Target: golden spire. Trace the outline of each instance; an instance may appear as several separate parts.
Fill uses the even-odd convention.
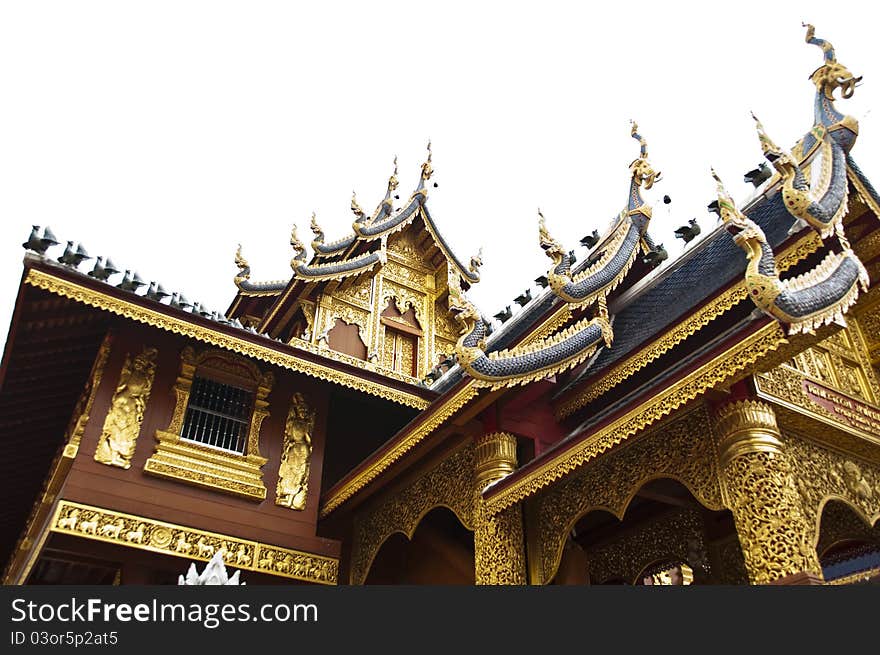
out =
[[[761,144],[763,153],[766,155],[771,154],[780,155],[781,151],[766,133],[761,122],[753,112],[750,113],[756,124],[756,129],[758,133],[759,140]]]

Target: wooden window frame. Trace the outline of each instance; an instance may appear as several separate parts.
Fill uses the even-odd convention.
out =
[[[180,373],[174,386],[176,405],[168,428],[156,432],[157,445],[154,454],[147,460],[144,471],[152,475],[255,500],[265,500],[267,493],[262,474],[262,468],[268,460],[261,455],[259,445],[260,431],[263,420],[269,416],[267,398],[274,383],[274,377],[271,372],[264,373],[250,360],[222,350],[210,349],[197,354],[192,347],[187,346],[182,350]],[[193,380],[196,375],[249,390],[254,392],[254,406],[251,414],[245,452],[240,454],[195,441],[184,439],[180,436],[183,426]]]

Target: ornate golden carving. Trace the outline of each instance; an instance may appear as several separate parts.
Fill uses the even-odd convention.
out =
[[[372,283],[372,278],[366,277],[365,278],[345,288],[341,291],[337,292],[339,297],[344,301],[361,307],[369,310],[371,305]]]
[[[821,567],[810,537],[810,525],[802,510],[802,503],[795,486],[796,479],[790,463],[793,459],[783,451],[772,408],[768,405],[754,401],[740,401],[727,406],[719,412],[718,433],[719,454],[722,462],[722,489],[725,501],[733,515],[750,580],[754,584],[766,584],[795,573],[806,572],[821,576]]]
[[[481,491],[486,485],[501,479],[515,470],[517,463],[517,444],[515,436],[508,433],[501,432],[483,435],[475,440],[476,481]]]
[[[474,526],[474,451],[470,445],[453,454],[436,466],[403,488],[376,501],[355,517],[351,565],[350,582],[356,585],[363,584],[376,555],[387,538],[398,531],[411,539],[421,520],[430,510],[440,506],[449,508],[467,529],[472,530]]]
[[[659,477],[673,478],[684,484],[701,504],[710,509],[719,510],[723,508],[712,435],[712,425],[708,410],[702,404],[676,418],[656,426],[649,432],[621,448],[607,453],[589,462],[586,466],[537,495],[530,503],[536,519],[535,533],[541,539],[530,544],[531,581],[543,585],[552,579],[558,567],[566,537],[579,518],[596,509],[603,509],[622,519],[631,499],[646,482]]]
[[[738,283],[721,294],[699,309],[647,346],[618,364],[575,396],[559,406],[556,413],[559,418],[565,418],[610,390],[673,348],[748,297],[748,293],[744,284]],[[811,232],[780,254],[777,265],[781,271],[785,271],[804,258],[817,251],[822,244],[817,234]]]
[[[261,500],[266,498],[266,488],[262,480],[261,467],[268,461],[260,454],[259,435],[263,420],[269,415],[267,397],[275,380],[271,372],[264,374],[250,361],[220,350],[209,349],[197,355],[192,347],[186,346],[181,353],[181,370],[174,387],[177,402],[168,429],[156,431],[157,446],[154,453],[146,462],[144,471],[160,477],[173,479],[243,497]],[[238,454],[180,438],[195,374],[211,376],[211,371],[219,371],[239,378],[243,385],[255,391],[255,404],[250,420],[245,454]]]
[[[306,506],[312,449],[312,437],[315,421],[315,411],[310,408],[302,394],[298,392],[293,394],[291,405],[286,421],[278,481],[276,491],[276,504],[298,510],[304,510]]]
[[[476,438],[474,448],[475,474],[474,526],[475,580],[477,585],[526,585],[525,555],[522,512],[519,504],[494,515],[490,515],[483,510],[482,493],[485,486],[501,479],[515,470],[517,462],[516,437],[508,433],[492,433]]]
[[[361,339],[366,346],[370,343],[370,337],[369,333],[370,319],[369,312],[344,302],[334,299],[330,302],[330,310],[325,315],[325,324],[321,333],[325,334],[335,326],[337,320],[341,320],[350,325],[356,325]]]
[[[426,408],[430,402],[416,394],[391,388],[382,383],[366,379],[320,363],[307,361],[297,356],[276,351],[276,344],[266,345],[252,342],[250,335],[246,338],[225,334],[223,326],[218,325],[216,330],[183,319],[146,308],[129,301],[113,297],[41,271],[29,269],[25,283],[90,306],[177,334],[182,335],[262,361],[421,410]],[[351,363],[331,351],[319,351],[323,357]],[[314,352],[300,342],[295,342],[296,347]],[[368,369],[366,362],[360,362],[359,368]]]
[[[470,382],[455,394],[440,402],[437,406],[430,409],[422,423],[406,434],[377,458],[365,469],[346,481],[338,490],[329,493],[320,512],[321,518],[325,517],[367,485],[406,453],[441,426],[454,414],[478,394],[478,389]]]
[[[791,459],[798,491],[810,529],[810,546],[819,544],[822,511],[829,500],[837,500],[845,502],[870,526],[880,518],[880,467],[858,460],[824,447],[813,441],[787,432],[785,436],[785,447]]]
[[[716,584],[735,585],[747,585],[749,580],[738,536],[734,533],[727,537],[708,543],[708,553],[712,563],[712,576],[711,581]]]
[[[126,469],[130,467],[144,415],[145,408],[150,395],[156,368],[157,349],[145,347],[141,353],[132,359],[127,354],[104,424],[94,456],[95,460],[101,463]]]
[[[648,400],[569,449],[561,453],[486,500],[490,512],[498,511],[531,495],[664,417],[708,390],[736,381],[755,363],[787,342],[779,325],[774,322],[763,327],[677,382],[660,391]]]
[[[835,391],[832,387],[815,382],[800,371],[786,364],[765,373],[758,373],[754,378],[757,390],[761,397],[779,403],[812,419],[831,424],[838,429],[863,437],[875,443],[880,442],[880,408]]]
[[[718,437],[718,455],[720,467],[724,470],[732,460],[750,453],[761,452],[781,454],[781,443],[775,415],[770,406],[754,400],[743,400],[726,404],[718,413],[716,417]]]
[[[338,560],[328,557],[261,543],[124,513],[109,509],[62,500],[56,509],[52,522],[52,531],[143,550],[190,559],[209,561],[217,551],[225,551],[224,561],[235,568],[322,584],[337,584]]]
[[[666,562],[683,562],[694,568],[706,559],[701,517],[698,512],[690,509],[680,508],[657,516],[647,521],[625,529],[611,541],[588,548],[586,552],[590,566],[591,583],[601,584],[610,580],[624,580],[630,584],[639,583],[638,576],[649,566]]]

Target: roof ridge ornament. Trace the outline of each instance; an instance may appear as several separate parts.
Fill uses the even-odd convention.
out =
[[[716,189],[720,214],[725,227],[737,245],[745,251],[748,262],[745,272],[745,285],[749,296],[758,308],[784,325],[788,334],[813,332],[823,325],[834,322],[846,327],[844,314],[859,298],[859,286],[864,291],[868,290],[869,280],[863,264],[845,242],[840,253],[829,252],[820,263],[798,277],[781,281],[774,254],[762,229],[739,210],[714,169],[710,171],[717,184]]]
[[[454,317],[462,326],[462,334],[457,342],[455,351],[458,363],[476,382],[477,386],[485,386],[495,389],[520,385],[561,373],[579,364],[592,356],[601,345],[610,346],[613,338],[613,331],[609,321],[605,316],[586,317],[569,327],[536,342],[506,350],[489,353],[485,353],[487,330],[484,320],[474,305],[466,298],[458,285],[454,284],[449,287],[449,307]]]
[[[427,145],[427,158],[425,162],[421,165],[421,178],[424,182],[430,179],[433,173],[432,160],[432,144],[429,138]]]
[[[642,185],[648,190],[660,177],[660,173],[654,171],[649,162],[647,142],[638,131],[638,124],[631,120],[631,136],[640,143],[640,157],[630,164],[631,177],[626,207],[595,246],[594,259],[588,260],[588,265],[574,276],[572,272],[574,261],[573,252],[569,252],[549,234],[543,214],[539,211],[539,244],[553,263],[546,277],[553,292],[567,303],[581,305],[604,301],[609,293],[619,286],[631,269],[639,254],[640,244],[644,241],[651,215],[651,208],[643,201],[640,191]],[[653,259],[660,262],[659,249]]]
[[[820,155],[831,163],[832,175],[830,175],[824,188],[818,188],[809,181],[794,157],[777,146],[767,134],[761,122],[752,111],[763,154],[782,178],[782,191],[783,203],[789,213],[818,232],[823,240],[836,233],[843,243],[845,238],[842,221],[847,209],[847,179],[845,171],[845,155],[840,145],[822,131],[820,146]]]
[[[815,29],[813,25],[805,22],[801,25],[807,28],[805,42],[816,46],[822,49],[824,58],[824,64],[813,72],[810,77],[811,81],[816,85],[817,91],[830,100],[834,99],[833,93],[837,88],[841,88],[841,97],[845,99],[852,97],[855,87],[862,80],[862,76],[854,77],[848,69],[837,61],[834,49],[831,43],[827,40],[815,37]]]
[[[367,216],[362,208],[357,201],[356,196],[356,191],[353,190],[351,200],[351,210],[356,217],[356,222],[360,223],[367,219]]]
[[[290,244],[294,252],[294,256],[290,263],[291,268],[295,270],[306,258],[306,251],[304,245],[297,235],[297,227],[295,223],[292,226],[290,237]],[[314,218],[314,212],[313,214],[313,220]]]
[[[631,136],[639,142],[640,146],[640,156],[630,164],[630,170],[632,174],[634,182],[639,186],[643,186],[646,190],[651,189],[654,183],[661,180],[662,173],[653,169],[648,160],[648,153],[647,142],[644,137],[638,133],[638,124],[633,120],[631,120]]]
[[[324,240],[324,232],[317,222],[316,217],[316,213],[313,210],[310,221],[310,228],[315,237],[311,243],[313,250],[317,250],[317,246],[323,244]]]
[[[249,263],[242,254],[242,245],[238,243],[234,261],[239,270],[234,279],[236,286],[240,288],[242,283],[249,280],[251,271]]]

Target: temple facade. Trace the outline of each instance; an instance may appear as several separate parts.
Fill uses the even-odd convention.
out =
[[[293,227],[289,280],[257,282],[240,247],[235,256],[234,296],[225,315],[209,312],[68,241],[64,248],[49,228],[35,226],[26,242],[23,274],[0,372],[0,480],[6,501],[0,514],[0,544],[5,584],[176,584],[189,567],[189,585],[216,570],[249,584],[848,584],[880,581],[880,199],[852,156],[860,126],[835,106],[852,95],[859,79],[838,61],[834,48],[807,26],[806,42],[821,48],[822,64],[810,77],[816,89],[813,123],[789,151],[778,147],[756,117],[755,149],[768,161],[745,177],[756,186],[752,200],[738,207],[715,172],[717,225],[672,262],[651,236],[651,210],[641,192],[663,182],[649,155],[648,139],[632,124],[634,159],[609,225],[581,241],[590,251],[582,261],[552,236],[552,216],[536,221],[537,244],[548,255],[548,268],[516,302],[522,309],[487,320],[466,295],[480,279],[481,255],[460,259],[445,240],[427,205],[434,175],[430,144],[415,190],[401,202],[396,159],[384,197],[371,214],[352,196],[352,232],[330,242],[313,214],[308,246]],[[693,220],[675,232],[688,242],[701,231]]]

